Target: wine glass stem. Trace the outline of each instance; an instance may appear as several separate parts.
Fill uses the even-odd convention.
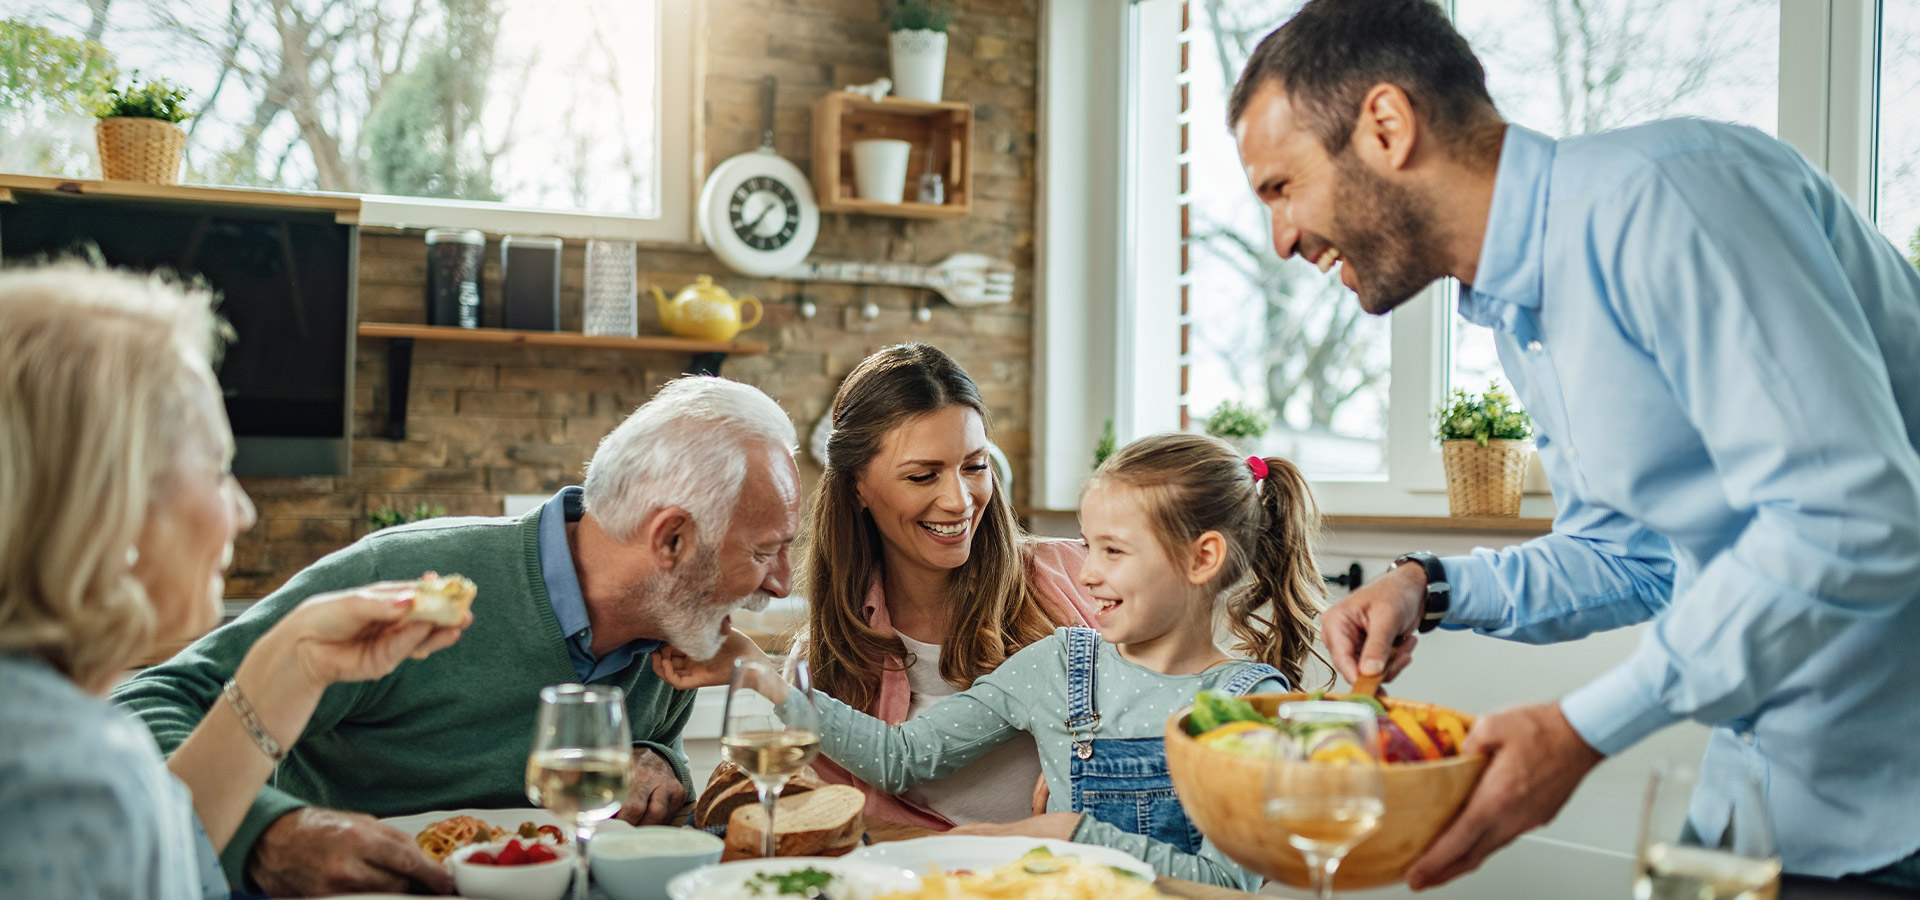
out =
[[[766,824],[762,844],[762,858],[775,858],[777,846],[774,818],[776,805],[781,785],[756,783],[756,790],[766,816]]]
[[[1316,853],[1302,853],[1309,870],[1309,877],[1316,896],[1321,900],[1331,900],[1334,896],[1333,884],[1336,871],[1341,861],[1340,856],[1329,856]]]
[[[589,843],[596,824],[594,820],[582,817],[576,819],[575,840],[576,873],[573,881],[572,900],[589,900],[588,886],[590,875],[587,852]]]

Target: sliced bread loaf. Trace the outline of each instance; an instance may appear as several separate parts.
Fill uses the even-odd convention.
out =
[[[827,785],[796,796],[782,796],[777,803],[775,819],[776,856],[840,856],[856,848],[864,832],[864,820],[861,814],[866,799],[858,789],[842,785]],[[760,857],[766,826],[765,812],[756,804],[740,806],[732,813],[726,835],[722,861]]]
[[[722,761],[715,769],[695,805],[694,820],[696,827],[705,829],[728,823],[733,812],[740,807],[759,803],[756,789],[746,774],[731,762]],[[808,766],[791,778],[782,792],[782,796],[797,796],[828,784]]]

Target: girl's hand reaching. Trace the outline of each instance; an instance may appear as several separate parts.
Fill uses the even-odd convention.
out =
[[[1041,815],[1010,823],[992,823],[978,822],[952,828],[948,833],[958,835],[1012,836],[1071,840],[1082,818],[1082,813],[1060,812]]]
[[[672,646],[663,647],[651,655],[650,663],[656,675],[675,689],[686,690],[711,686],[723,686],[729,683],[735,660],[761,662],[773,668],[772,660],[749,638],[737,630],[731,630],[719,652],[709,659],[698,660]]]

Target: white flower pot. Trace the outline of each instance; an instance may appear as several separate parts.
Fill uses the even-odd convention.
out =
[[[923,29],[892,31],[890,37],[891,65],[894,96],[937,103],[942,98],[945,60],[948,38],[946,33]]]
[[[890,139],[872,139],[854,142],[852,148],[856,190],[860,199],[893,204],[902,203],[911,148],[909,141]]]

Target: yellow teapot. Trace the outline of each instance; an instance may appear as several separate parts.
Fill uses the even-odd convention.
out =
[[[757,298],[746,296],[736,299],[724,288],[714,284],[710,276],[700,274],[695,283],[684,287],[670,300],[658,286],[650,287],[656,298],[659,317],[665,329],[676,336],[711,341],[730,341],[739,333],[759,323],[764,310]],[[744,303],[752,305],[752,319],[743,323],[741,308]]]

